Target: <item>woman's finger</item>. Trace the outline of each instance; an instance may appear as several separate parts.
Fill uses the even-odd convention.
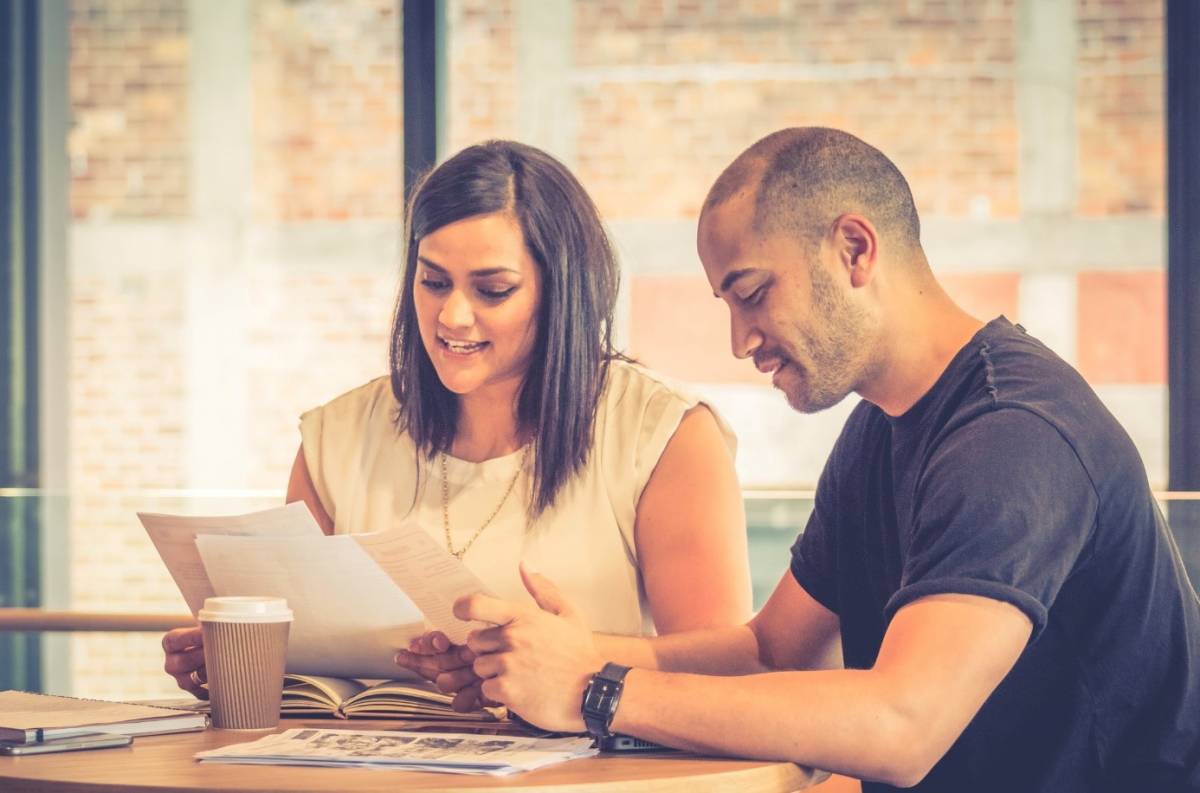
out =
[[[438,664],[435,657],[402,650],[396,653],[394,660],[397,665],[411,671],[428,680],[433,681],[442,670]]]
[[[202,647],[189,650],[167,654],[164,661],[164,668],[167,673],[173,676],[188,675],[194,670],[204,666],[204,651]]]
[[[173,629],[164,634],[162,641],[164,652],[168,654],[203,646],[203,635],[200,626],[189,627]]]
[[[470,667],[438,674],[435,681],[440,691],[444,693],[454,693],[479,682],[479,678]]]
[[[418,654],[429,655],[441,653],[448,651],[452,644],[446,635],[439,631],[432,631],[415,638],[410,642],[409,651]]]
[[[452,702],[452,708],[458,712],[470,712],[478,709],[482,698],[479,682],[475,684],[459,691],[455,696]]]

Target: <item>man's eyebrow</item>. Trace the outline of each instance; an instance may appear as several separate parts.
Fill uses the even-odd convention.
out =
[[[506,273],[511,273],[515,275],[521,275],[517,269],[502,267],[492,267],[473,270],[469,273],[471,277],[488,277],[499,274]],[[447,270],[443,267],[432,261],[424,257],[419,256],[418,261],[424,266],[442,274],[447,274]]]
[[[714,292],[714,296],[720,298],[721,294],[726,292],[740,279],[745,276],[749,275],[754,272],[753,268],[744,268],[742,269],[733,271],[728,273],[722,280],[718,292]]]

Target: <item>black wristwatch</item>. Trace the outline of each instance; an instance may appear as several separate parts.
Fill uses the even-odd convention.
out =
[[[583,693],[581,708],[581,713],[588,732],[596,738],[603,738],[612,735],[610,728],[618,706],[623,688],[623,680],[631,668],[610,662],[605,664],[601,671],[592,676]]]

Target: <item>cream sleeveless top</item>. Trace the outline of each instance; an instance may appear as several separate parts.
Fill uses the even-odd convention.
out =
[[[593,631],[629,635],[654,633],[639,569],[634,531],[637,506],[643,489],[686,411],[702,401],[638,365],[615,360],[611,365],[596,417],[593,448],[580,472],[561,489],[554,504],[531,523],[527,517],[530,477],[523,471],[510,496],[462,560],[500,598],[533,603],[519,578],[518,563],[551,579],[583,613]],[[378,378],[300,416],[303,452],[316,492],[339,534],[379,531],[412,517],[440,543],[444,544],[441,462],[418,457],[412,437],[395,429],[397,406],[387,377]],[[521,450],[505,456],[476,463],[447,457],[449,521],[454,548],[461,549],[498,505],[520,467]],[[713,409],[731,451],[736,450],[733,432]]]

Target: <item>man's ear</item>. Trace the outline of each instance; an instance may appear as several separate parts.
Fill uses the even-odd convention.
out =
[[[852,286],[856,288],[866,286],[875,276],[878,260],[877,233],[872,223],[862,215],[848,213],[838,217],[834,222],[832,230],[834,241],[834,247],[841,265],[850,276]]]

